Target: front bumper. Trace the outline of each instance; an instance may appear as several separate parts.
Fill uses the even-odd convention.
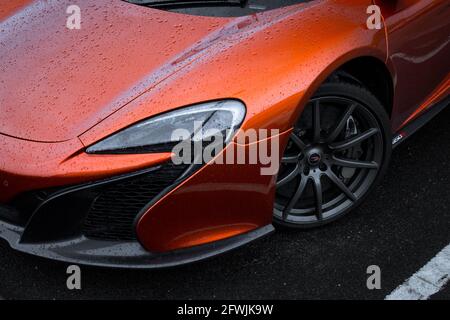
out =
[[[160,165],[135,172],[101,180],[67,187],[52,188],[45,190],[33,191],[21,194],[7,205],[0,205],[0,237],[6,240],[12,248],[30,254],[46,258],[77,264],[124,268],[160,268],[180,265],[202,260],[226,252],[271,233],[275,229],[270,224],[225,239],[188,248],[169,250],[165,252],[154,252],[145,249],[139,240],[136,228],[140,216],[147,212],[147,209],[194,173],[189,166],[175,166],[167,162]]]
[[[120,268],[128,268],[151,269],[171,267],[186,264],[205,259],[221,254],[256,240],[273,232],[274,228],[270,225],[230,238],[191,248],[177,250],[165,253],[152,253],[144,249],[138,242],[134,241],[127,242],[121,241],[105,241],[88,239],[82,235],[69,240],[40,243],[22,243],[21,238],[24,232],[24,228],[4,221],[0,221],[0,237],[7,241],[13,249],[26,253],[42,257],[65,262],[77,264],[98,266]]]
[[[7,156],[0,161],[0,180],[9,182],[1,186],[0,205],[0,238],[7,240],[11,247],[23,252],[47,258],[80,264],[129,268],[156,268],[173,266],[201,260],[230,250],[273,232],[272,211],[275,176],[260,176],[261,165],[226,165],[210,163],[185,175],[183,170],[172,174],[165,171],[158,176],[151,176],[149,188],[154,191],[145,195],[144,202],[139,204],[134,195],[135,179],[156,173],[169,163],[166,155],[147,155],[128,157],[90,156],[77,150],[71,155],[40,163],[26,159],[22,162],[12,161],[13,156],[24,157],[14,140],[0,136],[0,140],[8,140],[3,146]],[[122,205],[132,203],[143,207],[127,216]],[[116,199],[116,194],[123,194],[123,189],[129,182],[134,186],[124,199]],[[93,205],[101,201],[102,205],[93,218],[88,219]],[[249,146],[232,143],[222,152],[226,153],[230,146],[248,151]],[[105,206],[115,201],[111,214],[103,217]],[[38,149],[34,143],[19,141],[34,152]],[[136,165],[126,169],[126,159],[135,161]],[[44,170],[35,170],[36,165],[44,166]],[[111,167],[105,166],[105,160],[110,160]],[[281,141],[287,137],[286,133],[281,135]],[[160,185],[159,190],[153,190],[155,185]],[[107,198],[102,193],[106,187]],[[43,158],[49,153],[43,150]],[[29,193],[34,195],[30,201]],[[48,148],[56,148],[50,144]],[[22,165],[30,162],[30,166]]]

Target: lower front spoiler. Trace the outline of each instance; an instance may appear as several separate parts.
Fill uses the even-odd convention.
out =
[[[206,259],[232,250],[274,232],[274,227],[270,225],[237,236],[207,244],[186,249],[182,249],[165,253],[152,253],[147,251],[137,242],[124,242],[92,240],[82,236],[68,240],[56,242],[36,243],[31,244],[25,243],[21,243],[20,239],[23,232],[23,228],[4,221],[0,221],[0,237],[6,240],[12,248],[22,252],[41,257],[76,264],[106,267],[121,268],[151,269],[164,268],[178,266]]]

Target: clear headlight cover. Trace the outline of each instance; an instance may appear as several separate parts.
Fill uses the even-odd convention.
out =
[[[237,100],[224,100],[220,101],[208,102],[175,110],[144,120],[118,132],[87,148],[86,153],[117,154],[147,153],[156,152],[170,152],[174,145],[189,138],[195,141],[196,137],[201,129],[203,139],[208,140],[208,132],[222,132],[224,142],[228,143],[242,123],[246,113],[246,109],[244,104]],[[178,132],[184,132],[184,135],[176,134]]]

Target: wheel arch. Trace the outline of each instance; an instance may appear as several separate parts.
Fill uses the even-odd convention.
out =
[[[390,118],[392,117],[394,91],[393,78],[388,68],[384,62],[372,56],[360,56],[352,59],[346,62],[333,72],[327,79],[332,81],[335,78],[342,78],[349,82],[355,82],[367,88],[382,104]]]
[[[292,116],[291,123],[298,119],[303,111],[303,108],[319,89],[321,85],[331,80],[335,77],[346,77],[350,83],[355,82],[369,90],[381,103],[385,109],[390,121],[393,117],[393,105],[395,90],[395,72],[385,59],[386,57],[386,52],[372,47],[360,47],[345,54],[338,57],[318,74],[305,91],[298,103],[298,107]]]

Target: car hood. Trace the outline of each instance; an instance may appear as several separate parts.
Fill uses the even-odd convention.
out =
[[[89,0],[79,2],[81,29],[69,29],[66,25],[68,17],[75,12],[69,7],[74,1],[57,0],[39,1],[20,0],[13,3],[5,1],[0,4],[0,133],[27,140],[47,142],[58,142],[75,138],[188,64],[192,56],[217,38],[218,32],[233,19],[190,16],[146,8],[121,1]]]

